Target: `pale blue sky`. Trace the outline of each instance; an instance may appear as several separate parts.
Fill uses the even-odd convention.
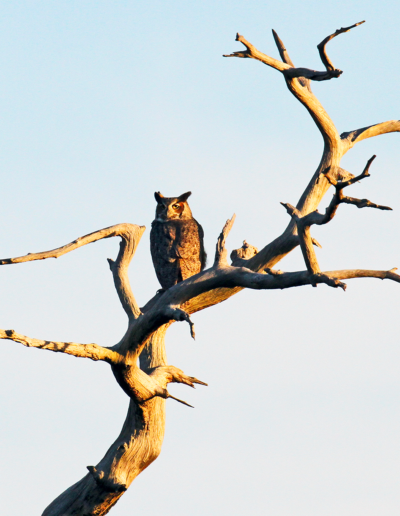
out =
[[[237,221],[227,244],[232,250],[245,239],[260,248],[282,231],[289,220],[279,201],[295,203],[319,162],[323,141],[305,109],[293,99],[279,73],[255,61],[221,58],[242,46],[234,41],[237,30],[265,53],[278,57],[270,30],[277,30],[296,65],[322,69],[316,45],[335,29],[366,19],[365,24],[331,42],[328,50],[333,63],[344,72],[340,79],[312,84],[314,90],[341,132],[400,117],[399,91],[400,3],[392,1],[201,1],[11,1],[0,3],[0,155],[2,176],[1,257],[8,257],[54,248],[86,233],[123,221],[150,226],[155,211],[154,190],[173,196],[192,189],[191,210],[204,227],[210,257],[224,221],[236,211]],[[210,384],[193,392],[180,386],[170,389],[195,406],[195,411],[168,400],[166,439],[161,456],[135,482],[112,511],[113,516],[133,514],[264,516],[397,516],[400,504],[399,285],[375,280],[353,280],[345,293],[324,286],[280,292],[243,292],[225,303],[195,315],[197,341],[191,341],[187,326],[174,324],[168,335],[167,350],[170,362]],[[38,514],[63,490],[86,474],[86,465],[97,464],[121,428],[129,402],[106,365],[0,342],[1,483],[2,513],[11,516]],[[106,258],[117,256],[118,241],[110,240],[88,246],[62,258],[1,268],[1,326],[35,337],[112,345],[122,336],[127,324],[115,293]],[[399,244],[400,211],[399,134],[392,134],[362,142],[346,156],[341,165],[358,174],[372,154],[377,154],[369,180],[354,186],[350,194],[394,207],[393,213],[342,206],[332,224],[312,231],[324,247],[318,254],[322,269],[400,267]],[[131,266],[131,286],[142,304],[159,288],[151,263],[147,230]],[[298,249],[279,266],[286,270],[305,269]]]

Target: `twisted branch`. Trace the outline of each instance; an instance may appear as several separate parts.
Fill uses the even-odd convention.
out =
[[[327,54],[325,48],[327,43],[337,36],[343,33],[348,32],[353,28],[354,28],[366,22],[362,21],[348,27],[342,28],[337,30],[332,34],[326,37],[322,42],[317,45],[321,59],[326,68],[327,72],[332,74],[332,77],[337,77],[343,73],[341,70],[335,68],[333,64]]]

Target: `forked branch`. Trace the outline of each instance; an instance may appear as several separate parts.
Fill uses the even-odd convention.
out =
[[[285,71],[285,76],[293,78],[296,77],[304,77],[316,81],[322,81],[329,80],[333,78],[338,78],[343,72],[342,70],[335,68],[335,67],[329,58],[326,52],[326,44],[338,35],[349,31],[354,28],[366,22],[362,21],[351,26],[339,29],[324,39],[321,43],[317,45],[321,59],[326,69],[326,72],[320,72],[304,68],[294,68],[294,69]]]
[[[296,206],[302,215],[314,212],[330,186],[330,182],[326,179],[325,171],[329,169],[331,175],[337,180],[347,180],[354,176],[340,167],[340,160],[349,147],[345,137],[349,134],[349,141],[353,137],[356,141],[379,134],[400,130],[400,122],[394,121],[343,134],[341,138],[334,124],[318,100],[308,88],[303,87],[300,79],[286,79],[290,91],[308,110],[320,130],[325,142],[324,152],[320,164],[306,188]],[[292,221],[281,235],[274,239],[258,252],[252,252],[249,257],[233,256],[234,264],[241,265],[255,272],[262,271],[272,267],[287,254],[291,252],[299,243],[296,226]],[[223,301],[240,291],[244,287],[236,286],[216,286],[214,290],[201,293],[185,301],[185,310],[189,313],[193,313]],[[274,37],[283,61],[283,63],[261,53],[249,42],[243,36],[237,35],[236,39],[245,45],[247,51],[234,53],[230,56],[254,58],[280,71],[284,71],[291,67],[292,62],[283,43],[275,32]],[[153,298],[143,309],[147,310],[157,302],[157,298]]]
[[[282,72],[292,67],[287,64],[273,58],[259,51],[249,42],[241,35],[237,32],[235,40],[240,42],[246,47],[246,51],[236,51],[231,54],[223,55],[223,57],[230,57],[251,58],[256,59],[271,67],[276,69]]]
[[[324,39],[317,47],[319,51],[321,59],[326,69],[324,72],[301,67],[302,68],[296,68],[290,58],[285,47],[275,31],[273,31],[274,38],[283,62],[277,60],[260,52],[249,42],[241,35],[237,33],[236,40],[240,42],[246,47],[246,51],[237,51],[223,57],[232,57],[251,58],[256,59],[282,72],[287,79],[302,78],[317,81],[323,81],[338,77],[344,72],[335,68],[328,56],[326,52],[326,44],[335,37],[341,34],[349,31],[353,28],[360,25],[365,22],[363,21],[351,26],[339,29]]]
[[[30,253],[24,256],[0,260],[0,265],[14,264],[59,257],[86,245],[100,240],[106,238],[117,237],[121,237],[120,250],[116,261],[109,259],[110,268],[113,274],[114,282],[119,298],[124,309],[130,319],[136,319],[140,314],[140,310],[132,292],[128,275],[128,267],[134,255],[142,235],[146,228],[145,227],[131,224],[123,223],[99,230],[81,237],[66,245],[49,251],[37,253]]]
[[[197,379],[197,378],[186,375],[183,371],[174,366],[169,365],[167,366],[160,366],[150,370],[148,373],[151,376],[161,385],[165,386],[169,383],[179,383],[187,385],[195,389],[195,384],[206,386],[208,386],[208,384]]]
[[[359,176],[353,177],[345,181],[338,181],[330,175],[330,169],[325,174],[326,178],[334,186],[336,191],[331,202],[327,208],[325,214],[320,214],[317,210],[306,215],[302,216],[299,210],[287,203],[281,203],[285,208],[294,221],[297,227],[300,244],[305,263],[310,274],[315,277],[316,274],[320,274],[320,268],[316,256],[310,231],[311,225],[322,225],[328,223],[335,216],[339,203],[355,204],[358,208],[369,207],[385,210],[391,210],[390,207],[378,205],[366,199],[360,199],[344,196],[343,189],[365,178],[370,176],[369,171],[370,166],[376,156],[374,155],[368,161],[363,171]],[[343,288],[343,284],[326,282],[332,286],[339,286]]]
[[[393,210],[390,207],[376,204],[366,199],[360,199],[344,196],[343,189],[369,176],[370,178],[369,169],[376,156],[375,154],[368,161],[362,173],[358,176],[352,178],[346,181],[337,182],[330,174],[329,170],[325,175],[328,180],[335,188],[336,192],[328,208],[327,208],[325,216],[318,222],[313,222],[317,224],[324,224],[330,221],[333,217],[339,204],[343,203],[352,204],[360,208],[368,207],[383,210]],[[311,219],[316,214],[311,214],[305,218]]]

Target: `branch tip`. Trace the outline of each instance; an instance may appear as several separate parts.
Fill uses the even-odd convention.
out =
[[[195,341],[195,335],[194,324],[190,318],[189,314],[186,312],[182,311],[184,315],[182,320],[187,321],[190,327],[190,332],[191,336]]]
[[[281,58],[283,62],[294,68],[294,65],[289,55],[285,46],[274,29],[272,29],[272,33],[274,38],[275,43],[277,47]]]
[[[195,408],[193,406],[182,400],[175,397],[168,393],[167,397],[175,400],[182,404],[183,404],[191,408]]]
[[[300,212],[294,206],[289,203],[285,203],[281,202],[279,203],[285,208],[287,212],[291,217],[298,218],[301,216]]]
[[[107,261],[109,265],[110,270],[111,270],[112,272],[113,268],[115,261],[113,259],[109,258],[107,258]]]
[[[208,386],[208,384],[197,379],[192,377],[191,379],[193,383],[200,384],[198,385]]]
[[[322,247],[320,243],[314,238],[312,238],[312,242],[314,246],[315,245],[317,247],[322,249]]]
[[[216,251],[215,255],[214,266],[221,266],[222,264],[227,265],[227,251],[225,247],[225,242],[231,230],[235,220],[236,216],[237,215],[233,214],[232,218],[227,220],[218,238],[216,246]]]
[[[330,276],[324,273],[316,273],[311,275],[310,282],[313,287],[317,287],[317,283],[324,283],[331,287],[336,288],[340,288],[344,291],[346,291],[347,285],[336,278]]]

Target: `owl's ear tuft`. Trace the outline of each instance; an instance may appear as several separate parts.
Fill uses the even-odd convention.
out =
[[[159,192],[155,192],[154,195],[155,199],[157,202],[158,203],[162,202],[160,201],[165,197]]]
[[[191,194],[190,190],[189,192],[187,192],[183,194],[177,198],[179,202],[186,202],[186,201],[189,197]]]

